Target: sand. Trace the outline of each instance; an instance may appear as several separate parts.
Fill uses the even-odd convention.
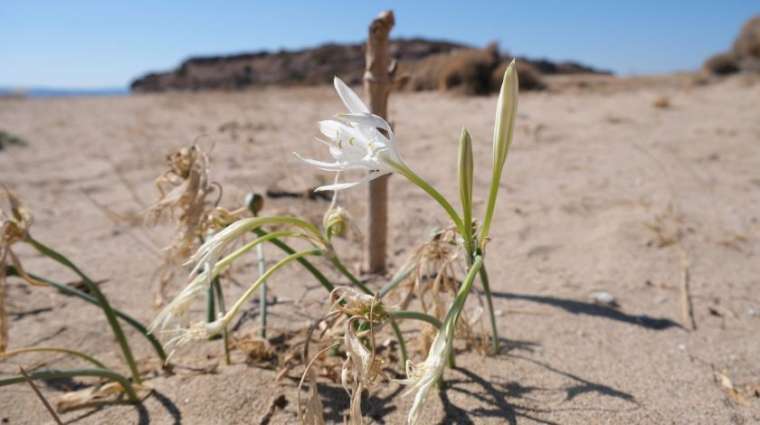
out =
[[[445,371],[447,391],[434,394],[423,415],[425,424],[760,424],[760,398],[744,390],[760,380],[760,83],[740,77],[700,86],[669,77],[621,84],[609,78],[600,85],[561,81],[560,91],[522,95],[514,144],[509,157],[487,256],[504,350],[491,358],[475,352],[458,354],[458,369]],[[213,147],[211,176],[225,186],[223,205],[236,206],[247,192],[276,187],[301,191],[328,178],[294,159],[293,151],[322,158],[325,153],[313,140],[317,121],[341,110],[337,98],[326,88],[261,89],[242,93],[161,94],[121,97],[0,100],[0,128],[25,138],[30,145],[0,150],[0,181],[17,191],[34,213],[33,236],[65,252],[95,278],[107,280],[101,286],[113,304],[148,323],[154,316],[155,271],[160,261],[154,249],[168,243],[172,228],[149,229],[113,220],[96,203],[125,215],[138,213],[157,196],[152,181],[164,169],[163,158],[170,150],[196,142]],[[296,384],[290,380],[274,383],[275,370],[250,366],[235,351],[232,366],[223,365],[219,342],[206,342],[179,350],[177,362],[198,368],[217,365],[214,373],[181,369],[175,375],[152,378],[146,383],[155,390],[142,407],[112,405],[66,413],[63,419],[75,423],[226,424],[295,423]],[[415,170],[455,200],[457,138],[462,125],[472,130],[476,162],[475,201],[481,215],[489,182],[494,97],[465,98],[436,93],[393,95],[390,108],[402,155]],[[97,310],[74,299],[12,279],[8,283],[11,348],[40,345],[77,347],[126,373],[106,323]],[[447,218],[419,189],[396,176],[391,179],[390,266],[398,267],[416,244]],[[270,281],[272,334],[303,327],[324,311],[323,294],[309,276],[293,266]],[[53,423],[27,385],[0,388],[0,424]],[[401,395],[401,385],[381,384],[365,404],[366,423],[402,424],[412,399]],[[341,423],[349,402],[339,384],[324,383],[320,389],[328,422]],[[266,212],[298,212],[317,220],[328,204],[322,200],[267,200]],[[47,359],[51,367],[72,367],[81,363],[58,356],[35,354],[0,363],[0,375],[15,374],[19,363],[30,369]],[[23,246],[16,249],[29,271],[67,281],[75,278]],[[688,262],[697,330],[691,331],[682,320],[679,294],[685,258]],[[355,217],[363,218],[366,187],[349,191],[341,200]],[[594,305],[589,297],[597,290],[614,295],[620,308]],[[361,261],[361,252],[354,241],[340,246],[353,268]],[[139,359],[151,359],[150,347],[129,330]],[[256,275],[252,257],[236,273],[243,285]],[[60,386],[39,384],[51,401],[62,394]],[[737,398],[721,383],[722,374],[745,396]],[[238,333],[254,333],[256,320],[248,320]],[[244,289],[230,283],[226,293],[230,299]],[[657,109],[653,103],[665,95],[671,106]],[[271,407],[283,395],[288,404],[283,408]]]

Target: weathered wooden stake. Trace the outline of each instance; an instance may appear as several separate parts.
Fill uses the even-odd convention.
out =
[[[384,11],[375,18],[370,25],[366,49],[366,65],[364,77],[364,84],[365,92],[369,98],[369,105],[372,112],[388,120],[388,98],[392,87],[395,64],[391,61],[389,51],[389,34],[395,22],[393,11]],[[386,269],[386,262],[388,215],[388,175],[370,181],[369,188],[368,217],[368,273],[384,273]]]

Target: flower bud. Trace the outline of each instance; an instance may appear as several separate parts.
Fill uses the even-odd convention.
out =
[[[344,237],[348,231],[350,224],[350,216],[344,208],[340,207],[333,207],[326,212],[323,218],[323,229],[328,240],[334,237]]]
[[[245,198],[245,205],[251,212],[255,216],[263,209],[264,203],[264,199],[260,194],[256,193],[248,193]]]

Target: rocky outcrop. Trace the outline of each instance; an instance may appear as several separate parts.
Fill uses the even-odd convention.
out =
[[[187,90],[192,91],[212,89],[223,90],[234,90],[263,85],[316,85],[329,83],[336,74],[351,84],[360,84],[364,69],[364,44],[325,44],[315,48],[290,51],[248,53],[225,56],[196,57],[186,60],[175,71],[150,73],[133,81],[130,87],[133,92],[158,92],[176,90]],[[457,62],[462,56],[478,56],[483,50],[456,43],[421,39],[396,39],[391,42],[391,55],[399,62],[400,68],[414,77],[417,67],[429,67],[431,62]],[[592,68],[575,63],[556,63],[546,60],[523,59],[539,72],[547,74],[601,72]],[[491,72],[506,59],[497,55],[495,61],[489,62],[487,73],[483,73],[486,84],[486,91],[490,91]],[[424,89],[441,88],[437,78],[434,84],[427,84]],[[481,93],[481,89],[475,89],[474,93]]]
[[[744,24],[730,51],[717,54],[707,59],[702,67],[708,72],[717,75],[725,75],[740,72],[760,72],[760,15],[752,18]]]

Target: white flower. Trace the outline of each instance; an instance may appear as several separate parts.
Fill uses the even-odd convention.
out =
[[[371,113],[356,93],[349,88],[343,81],[336,77],[333,82],[337,93],[349,111],[347,114],[339,114],[332,119],[319,122],[320,130],[327,140],[316,139],[328,146],[335,162],[326,162],[303,158],[296,153],[297,157],[307,163],[326,171],[366,170],[369,174],[358,181],[347,183],[337,183],[320,187],[316,190],[342,190],[368,181],[397,170],[403,163],[394,145],[394,134],[389,124],[382,118]]]

